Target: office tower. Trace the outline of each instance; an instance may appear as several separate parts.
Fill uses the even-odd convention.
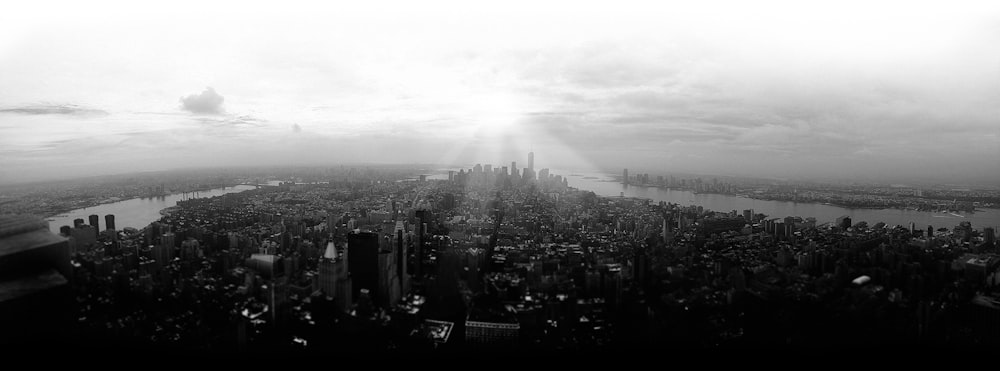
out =
[[[523,175],[523,179],[527,180],[531,180],[534,179],[534,173],[532,169],[530,168],[524,168],[522,173]]]
[[[492,165],[490,164],[485,164],[483,168],[483,171],[488,174],[493,172]]]
[[[67,239],[49,231],[48,224],[44,219],[23,215],[2,215],[0,219],[0,344],[43,345],[55,340],[63,340],[74,326],[75,302],[70,286],[72,270]]]
[[[448,178],[449,182],[453,182],[455,179],[455,171],[451,170],[449,170],[448,173]]]
[[[795,228],[795,220],[794,218],[790,216],[786,216],[784,219],[784,224],[786,229],[785,234],[786,237],[791,238],[794,232]]]
[[[99,215],[94,214],[89,216],[89,224],[94,227],[95,231],[95,233],[100,231],[99,224],[99,219],[100,219]]]
[[[111,214],[106,214],[105,217],[106,225],[106,229],[115,230],[116,230],[115,219],[115,215]]]
[[[533,170],[534,168],[534,154],[533,152],[529,152],[528,155],[528,168]]]
[[[282,259],[276,255],[264,254],[252,254],[250,258],[246,259],[245,265],[260,274],[263,279],[273,279],[277,277],[283,276],[282,263]]]
[[[415,211],[416,223],[414,234],[415,234],[414,269],[414,274],[418,280],[422,278],[423,268],[424,249],[427,227],[427,223],[431,221],[429,211],[424,209]]]
[[[984,240],[985,244],[989,245],[993,245],[995,241],[995,229],[991,227],[987,227],[983,229]]]
[[[516,176],[518,175],[518,169],[516,163],[516,161],[512,161],[510,167],[511,175]]]
[[[401,285],[400,278],[397,274],[397,256],[394,247],[393,235],[387,234],[379,240],[380,243],[378,257],[378,289],[374,297],[376,303],[383,306],[390,306],[396,304],[401,296]]]
[[[746,210],[743,210],[743,216],[746,222],[748,223],[752,223],[752,217],[753,213],[752,210],[748,209],[744,209]]]
[[[333,241],[329,241],[325,250],[324,254],[319,260],[319,285],[318,290],[327,296],[332,297],[336,297],[336,289],[337,281],[340,275],[338,263],[338,256],[335,245]]]
[[[94,233],[94,227],[84,224],[77,228],[73,228],[71,232],[74,242],[77,251],[89,251],[96,243],[96,233]]]
[[[934,230],[932,226],[930,225],[928,225],[927,230],[927,237],[930,238],[934,236]]]
[[[626,186],[629,182],[628,172],[627,168],[623,170],[623,184],[626,184]]]
[[[368,232],[353,232],[348,234],[348,269],[352,279],[352,287],[351,289],[352,297],[359,298],[361,289],[366,289],[372,293],[378,291],[379,245],[379,237],[376,233]]]
[[[84,219],[80,218],[76,218],[75,220],[74,218],[74,228],[78,228],[85,224],[85,223]]]
[[[60,227],[60,234],[65,237],[69,237],[71,235],[71,231],[72,231],[71,227],[67,225],[65,225]]]
[[[544,181],[548,181],[549,179],[550,174],[549,173],[549,169],[545,168],[541,169],[538,173],[538,179]]]
[[[351,279],[348,273],[348,263],[347,254],[339,253],[333,241],[329,241],[323,255],[319,260],[319,280],[318,289],[327,296],[332,297],[337,308],[343,312],[349,312],[353,303],[352,298]]]
[[[405,240],[405,223],[401,221],[396,222],[395,235],[394,253],[397,261],[396,262],[397,275],[400,281],[400,285],[403,295],[407,292],[410,284],[407,266],[408,246]]]
[[[154,249],[155,259],[160,262],[161,268],[174,259],[174,248],[176,236],[173,232],[163,233],[160,239],[160,243]]]

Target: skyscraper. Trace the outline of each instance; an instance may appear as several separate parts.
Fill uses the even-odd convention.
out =
[[[105,217],[106,225],[106,229],[116,230],[115,219],[115,215],[111,214],[106,214]]]
[[[379,238],[378,234],[370,232],[353,232],[348,234],[348,269],[352,279],[352,286],[351,290],[353,299],[360,297],[360,289],[366,289],[372,293],[376,292],[378,288],[379,248]]]
[[[529,152],[528,155],[528,168],[534,170],[534,154],[533,152]]]
[[[93,214],[88,217],[89,219],[89,224],[94,227],[95,231],[99,231],[100,230],[99,225],[99,221],[100,217],[96,214]]]
[[[629,182],[628,172],[627,168],[623,170],[623,177],[622,182],[627,185]]]

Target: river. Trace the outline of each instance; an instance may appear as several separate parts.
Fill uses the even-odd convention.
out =
[[[219,188],[203,191],[173,194],[161,197],[132,199],[83,208],[74,210],[49,218],[49,229],[55,233],[59,233],[59,228],[64,225],[73,226],[73,220],[77,218],[84,218],[85,224],[89,224],[89,215],[96,214],[100,216],[100,226],[102,230],[106,228],[104,215],[111,214],[115,215],[116,229],[121,230],[127,227],[140,229],[159,219],[161,210],[177,205],[177,201],[199,198],[211,197],[253,189],[255,186],[241,185],[236,186]]]
[[[615,180],[614,175],[594,172],[574,172],[553,169],[552,174],[562,175],[568,179],[569,186],[583,190],[591,191],[600,196],[620,196],[641,198],[678,204],[700,206],[714,211],[727,212],[735,210],[741,215],[744,209],[753,209],[755,213],[763,213],[772,218],[783,218],[787,216],[812,217],[816,218],[818,224],[835,221],[839,216],[848,215],[854,223],[865,221],[870,225],[881,222],[891,225],[909,226],[912,221],[921,230],[929,225],[936,229],[942,227],[951,228],[963,221],[969,221],[975,229],[1000,226],[1000,209],[981,209],[974,213],[959,213],[955,214],[934,212],[893,209],[852,209],[823,204],[780,201],[759,200],[746,197],[718,194],[697,194],[685,190],[627,185]],[[431,175],[428,179],[447,179],[447,171],[460,169],[441,169],[439,173]]]

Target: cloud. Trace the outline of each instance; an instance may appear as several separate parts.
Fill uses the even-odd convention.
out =
[[[180,101],[183,109],[193,113],[215,114],[219,114],[223,113],[222,105],[224,101],[224,97],[220,95],[211,87],[207,87],[201,94],[195,95],[194,94],[180,98]]]
[[[297,124],[293,124],[292,127],[293,132],[298,133],[302,130],[300,125],[296,123]]]
[[[48,104],[46,105],[39,105],[18,107],[6,108],[0,109],[0,112],[31,115],[61,115],[84,116],[99,116],[108,115],[108,112],[102,110],[86,108],[70,104]]]

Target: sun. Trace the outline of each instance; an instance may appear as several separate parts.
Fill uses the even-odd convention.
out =
[[[522,115],[524,109],[515,95],[501,93],[496,93],[475,97],[470,103],[470,114],[475,126],[475,139],[491,141],[517,134],[518,122]]]

